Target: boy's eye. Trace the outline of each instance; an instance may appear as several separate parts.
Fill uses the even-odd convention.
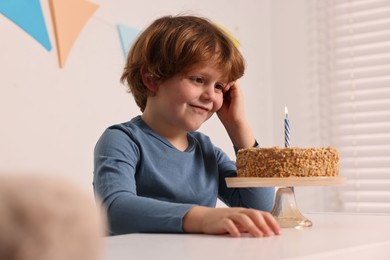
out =
[[[190,76],[189,79],[196,84],[201,86],[206,85],[207,85],[212,82],[210,82],[205,78],[201,76]],[[225,85],[224,84],[220,82],[216,82],[214,85],[214,88],[217,93],[222,93],[225,87]]]
[[[215,84],[215,88],[218,92],[222,92],[225,86],[221,83],[217,83]]]
[[[189,78],[191,79],[191,80],[197,83],[202,84],[204,83],[204,79],[202,77],[194,76]]]

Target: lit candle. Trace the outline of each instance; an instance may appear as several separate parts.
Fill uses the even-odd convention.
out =
[[[290,126],[288,116],[288,111],[286,106],[285,108],[285,115],[284,124],[285,140],[285,148],[290,147]]]

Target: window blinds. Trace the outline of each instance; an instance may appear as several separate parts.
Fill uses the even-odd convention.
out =
[[[320,94],[321,138],[323,143],[332,145],[338,148],[340,153],[340,175],[347,177],[347,184],[341,187],[334,188],[326,191],[325,201],[326,209],[339,211],[377,213],[390,213],[390,1],[366,0],[340,0],[328,1],[317,0],[314,5],[315,21],[316,50],[317,60],[316,67]]]

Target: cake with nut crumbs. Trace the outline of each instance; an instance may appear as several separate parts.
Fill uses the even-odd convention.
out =
[[[238,151],[236,160],[237,174],[238,177],[266,177],[270,178],[275,177],[333,177],[338,176],[339,170],[339,153],[334,147],[320,148],[300,148],[294,147],[288,148],[272,147],[270,148],[254,148],[242,149]]]

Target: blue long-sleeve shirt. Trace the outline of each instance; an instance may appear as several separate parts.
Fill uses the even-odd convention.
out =
[[[94,152],[94,179],[93,183],[95,193],[103,203],[107,211],[110,230],[110,234],[120,234],[140,232],[183,232],[182,225],[183,218],[187,211],[196,205],[215,207],[218,197],[229,206],[237,206],[248,207],[268,211],[272,209],[274,197],[274,188],[226,188],[225,178],[236,176],[236,164],[220,149],[214,146],[207,136],[199,132],[192,132],[188,134],[189,145],[186,151],[180,151],[170,144],[167,140],[156,133],[143,122],[139,115],[128,122],[109,127],[102,135],[98,141]]]

